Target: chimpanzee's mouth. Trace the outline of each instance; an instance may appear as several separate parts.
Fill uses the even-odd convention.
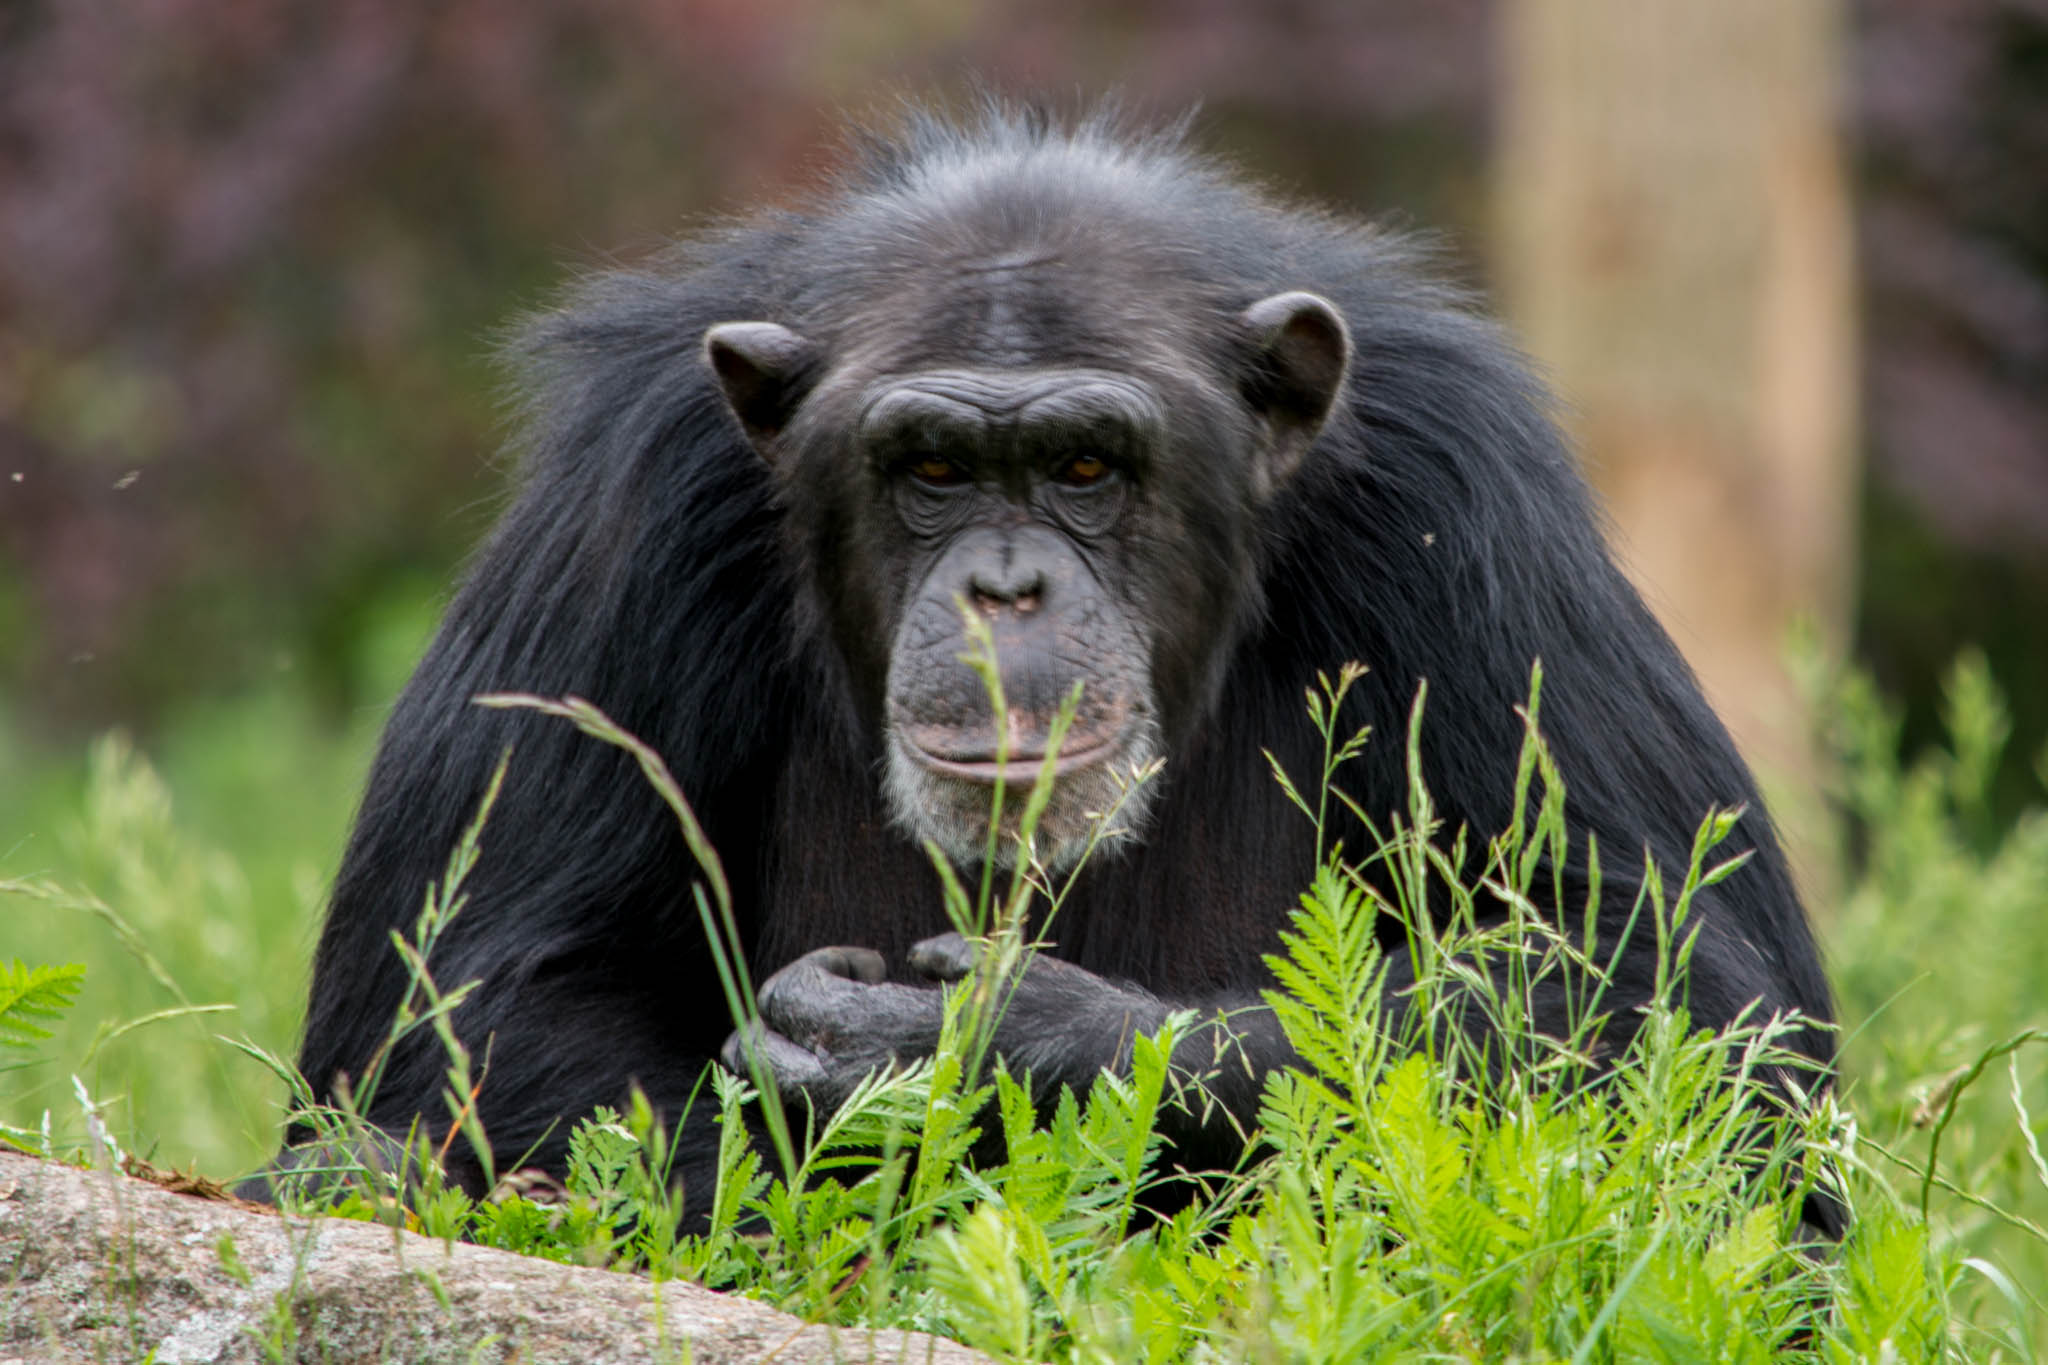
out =
[[[1042,743],[1022,743],[1003,761],[999,761],[992,743],[963,744],[959,732],[947,731],[922,735],[908,727],[898,731],[903,751],[925,769],[942,776],[983,785],[1003,784],[1022,789],[1034,785],[1045,768],[1046,746]],[[1105,764],[1122,750],[1124,734],[1114,729],[1105,734],[1082,736],[1070,734],[1053,761],[1052,776],[1057,779]]]
[[[1006,720],[1014,749],[1003,762],[996,759],[997,723],[993,717],[954,724],[898,718],[890,731],[884,786],[893,821],[916,842],[934,844],[957,866],[968,866],[990,856],[1010,867],[1028,846],[1032,862],[1055,871],[1071,868],[1097,841],[1098,831],[1129,832],[1143,827],[1156,783],[1135,780],[1136,771],[1154,760],[1158,746],[1157,728],[1145,708],[1119,704],[1079,718],[1065,733],[1050,766],[1055,782],[1048,791],[1038,785],[1050,745],[1049,723],[1036,723],[1043,713],[1027,708],[1014,709]],[[1008,794],[991,856],[991,793],[999,780]],[[1021,842],[1025,813],[1044,795],[1028,845]],[[1114,829],[1101,823],[1114,815]]]

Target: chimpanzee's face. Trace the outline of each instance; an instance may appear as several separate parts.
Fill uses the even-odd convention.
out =
[[[993,783],[1005,785],[1004,835],[1011,833],[1052,748],[1053,724],[1065,698],[1079,694],[1072,720],[1054,755],[1054,787],[1035,830],[1036,849],[1053,865],[1066,862],[1085,845],[1091,815],[1113,810],[1131,773],[1160,753],[1160,703],[1152,678],[1159,628],[1144,608],[1153,595],[1139,549],[1158,517],[1150,495],[1167,435],[1161,397],[1139,376],[1065,367],[1015,370],[969,368],[926,371],[874,385],[856,422],[856,447],[873,480],[877,516],[899,559],[902,590],[881,612],[891,621],[886,679],[887,791],[898,822],[965,862],[985,850]],[[965,612],[986,622],[996,667],[989,675],[974,668]],[[1152,787],[1139,786],[1119,815],[1135,825]]]
[[[1224,345],[1174,345],[1169,327],[1126,323],[1120,365],[1103,345],[1020,343],[1015,339],[863,338],[833,350],[774,323],[727,323],[707,333],[706,352],[735,413],[779,475],[793,546],[856,693],[884,741],[884,787],[895,821],[963,865],[987,855],[994,784],[1006,788],[998,857],[1016,857],[1016,823],[1047,760],[1061,703],[1078,691],[1077,709],[1053,760],[1054,782],[1036,826],[1034,854],[1056,870],[1079,856],[1097,816],[1118,809],[1117,826],[1140,828],[1152,783],[1127,796],[1130,774],[1180,741],[1215,694],[1241,622],[1258,601],[1255,546],[1260,505],[1299,460],[1333,402],[1349,355],[1344,326],[1324,300],[1300,293],[1273,296],[1234,316]],[[985,677],[968,629],[973,617],[987,626],[996,667]]]

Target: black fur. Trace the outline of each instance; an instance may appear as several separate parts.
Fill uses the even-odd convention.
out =
[[[900,983],[911,946],[947,928],[927,857],[892,827],[879,788],[873,669],[835,642],[815,548],[789,543],[773,479],[733,418],[701,351],[711,325],[771,318],[834,349],[898,298],[933,319],[946,305],[905,239],[1054,233],[1171,265],[1171,277],[1130,283],[1148,306],[1165,294],[1197,363],[1220,364],[1230,317],[1275,291],[1311,290],[1334,303],[1351,331],[1352,364],[1337,410],[1279,493],[1181,544],[1140,548],[1185,559],[1242,538],[1244,610],[1216,626],[1228,663],[1177,735],[1143,842],[1089,865],[1057,924],[1057,957],[1175,1005],[1249,1002],[1313,860],[1312,831],[1270,778],[1261,749],[1306,776],[1320,757],[1301,699],[1318,670],[1368,663],[1347,722],[1374,724],[1376,737],[1342,783],[1375,812],[1404,805],[1403,726],[1419,680],[1429,681],[1423,773],[1449,825],[1487,835],[1507,824],[1531,660],[1544,664],[1543,726],[1567,781],[1575,834],[1596,833],[1606,858],[1605,941],[1613,943],[1635,891],[1628,866],[1646,846],[1675,877],[1709,808],[1748,806],[1727,850],[1754,849],[1753,863],[1705,897],[1689,995],[1696,1023],[1721,1024],[1760,1004],[1828,1019],[1829,995],[1790,874],[1747,771],[1678,654],[1607,555],[1596,512],[1524,363],[1460,293],[1429,280],[1412,240],[1272,203],[1183,150],[1177,135],[1125,136],[1103,119],[1075,126],[993,109],[966,128],[919,116],[900,137],[868,140],[841,181],[803,210],[765,214],[684,245],[655,269],[600,274],[529,326],[516,349],[525,419],[523,492],[478,556],[384,736],[319,944],[301,1066],[317,1092],[361,1068],[386,1033],[406,978],[387,936],[409,926],[508,744],[515,754],[461,913],[431,964],[443,985],[481,980],[459,1029],[489,1068],[480,1112],[501,1164],[530,1149],[556,1169],[575,1117],[640,1087],[674,1113],[731,1028],[690,897],[697,871],[666,810],[623,755],[556,720],[472,706],[476,694],[510,690],[587,696],[664,754],[725,860],[757,980],[826,944],[874,948]],[[399,1133],[418,1115],[445,1122],[441,1050],[425,1035],[395,1058],[370,1117]],[[1088,993],[1053,993],[1033,1024],[1053,1031],[1047,1073],[1111,1061],[1116,1029],[1086,1040]],[[1648,994],[1656,963],[1646,933],[1631,944],[1609,1003],[1622,1012]],[[684,1178],[702,1192],[715,1134],[694,1120],[680,1137]],[[1811,1030],[1798,1043],[1825,1070],[1831,1042]],[[1048,315],[1024,322],[1035,338],[1075,325]],[[474,1186],[480,1172],[454,1143],[456,1175]]]

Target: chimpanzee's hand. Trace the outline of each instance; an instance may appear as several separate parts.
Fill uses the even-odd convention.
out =
[[[823,1109],[838,1105],[870,1071],[894,1062],[910,1062],[932,1054],[940,1032],[944,1004],[938,989],[888,983],[883,957],[865,948],[833,947],[814,950],[772,975],[759,991],[760,1023],[754,1031],[731,1034],[721,1053],[727,1066],[745,1076],[751,1051],[784,1098],[803,1093]],[[1154,1029],[1163,1021],[1168,1007],[1144,991],[1110,982],[1073,964],[1038,955],[1002,993],[1007,1001],[994,1043],[1014,1075],[1030,1070],[1041,1089],[1064,1083],[1085,1086],[1099,1069],[1124,1063],[1133,1031]],[[956,933],[920,941],[909,954],[910,966],[933,982],[958,982],[974,970],[977,948]]]
[[[869,1072],[895,1061],[911,1061],[930,1054],[936,1044],[942,1019],[942,998],[937,989],[889,983],[883,956],[867,948],[838,946],[815,949],[774,973],[758,990],[759,1022],[750,1029],[731,1033],[721,1051],[726,1066],[742,1076],[749,1075],[748,1053],[765,1068],[767,1078],[786,1099],[805,1094],[825,1111],[837,1106]]]

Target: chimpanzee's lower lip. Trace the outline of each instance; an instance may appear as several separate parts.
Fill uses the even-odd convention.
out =
[[[1027,787],[1035,783],[1044,766],[1045,753],[1013,753],[1006,763],[998,763],[993,756],[943,755],[930,751],[905,736],[904,748],[920,765],[937,774],[990,786],[1000,780],[1010,786]],[[1111,736],[1079,748],[1062,747],[1054,763],[1053,774],[1056,779],[1097,765],[1113,757],[1121,746],[1121,734]]]

